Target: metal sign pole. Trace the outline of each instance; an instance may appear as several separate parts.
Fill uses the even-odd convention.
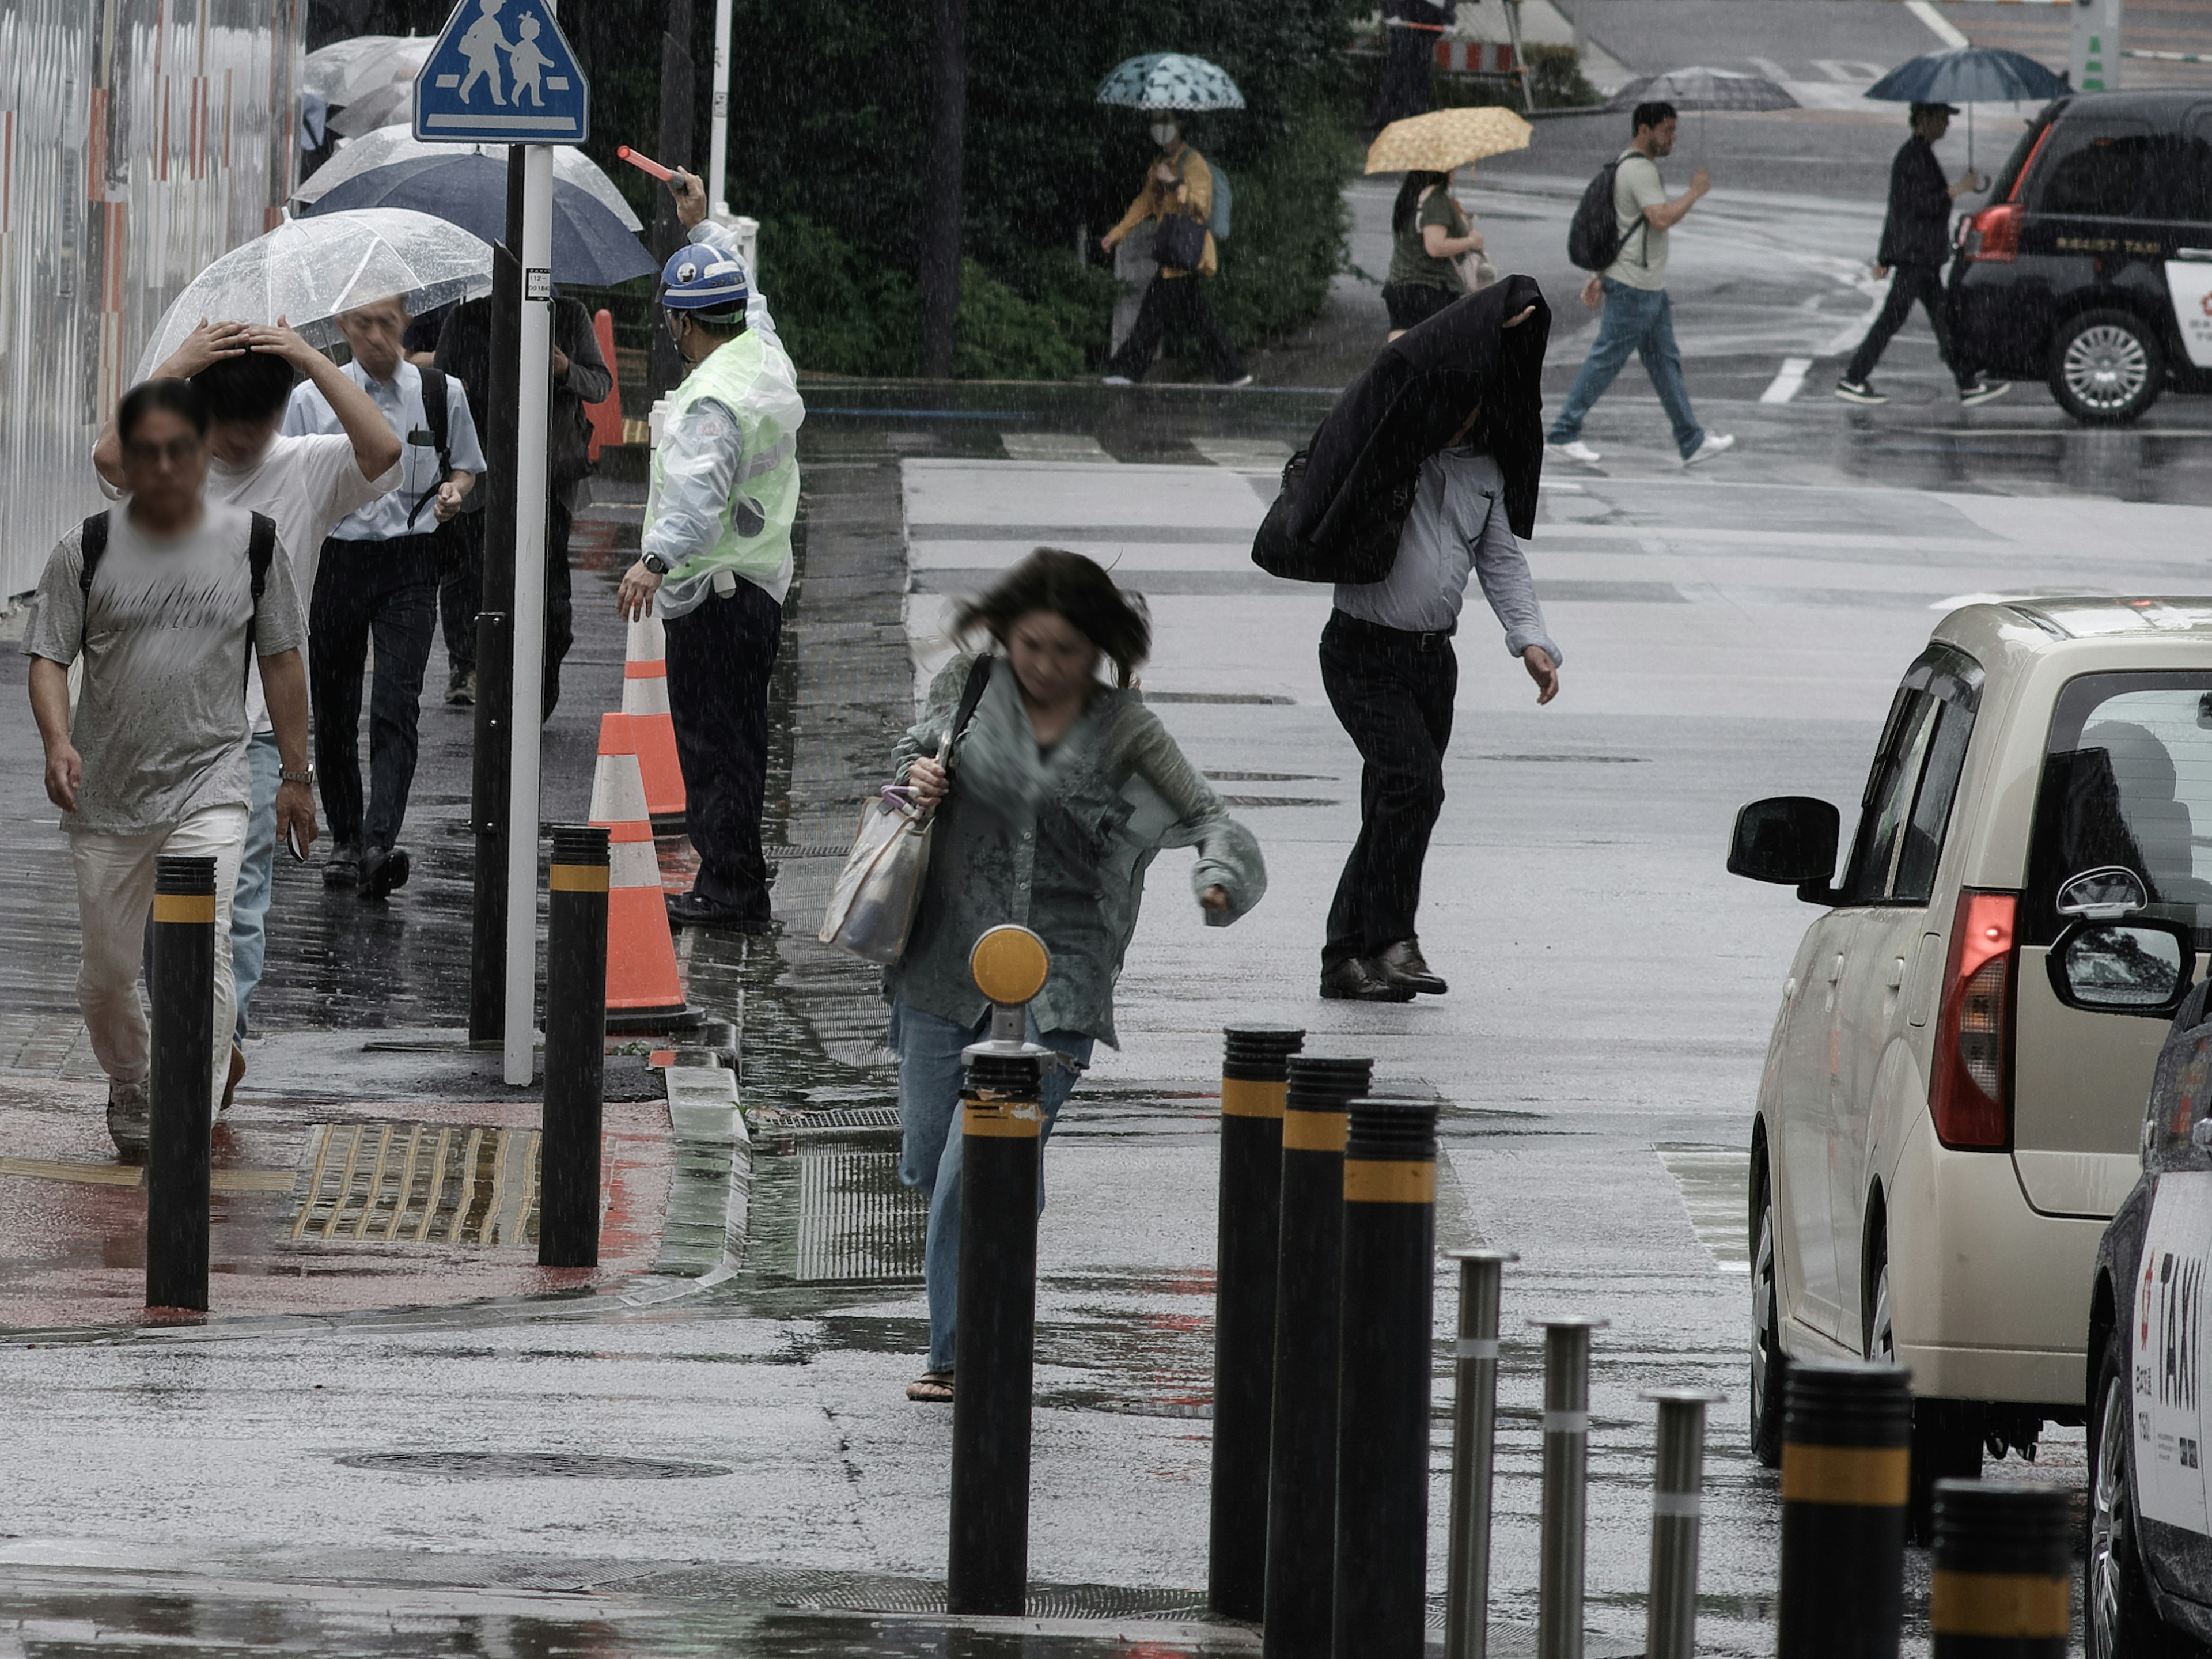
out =
[[[546,572],[545,532],[547,437],[550,386],[552,149],[537,143],[526,149],[521,257],[523,273],[519,384],[517,392],[512,749],[508,846],[504,1076],[510,1085],[528,1085],[534,1076],[540,729]]]
[[[716,215],[728,215],[726,189],[730,43],[732,23],[732,0],[717,0],[715,15],[708,189],[710,210]]]

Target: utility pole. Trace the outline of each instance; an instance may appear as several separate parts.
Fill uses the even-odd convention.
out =
[[[948,380],[953,370],[955,328],[959,294],[964,163],[966,0],[932,0],[931,104],[924,164],[922,226],[918,278],[924,376]]]
[[[660,113],[658,154],[664,165],[689,171],[694,138],[694,66],[690,53],[694,13],[693,0],[667,0],[665,30],[661,45]],[[650,386],[654,398],[665,395],[684,378],[685,367],[664,327],[651,330]],[[664,261],[688,240],[677,215],[673,198],[664,188],[657,192],[652,244],[655,258]]]

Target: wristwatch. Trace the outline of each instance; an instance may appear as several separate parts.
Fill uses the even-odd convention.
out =
[[[280,767],[280,781],[304,784],[313,786],[317,775],[315,766],[312,763],[302,770]]]
[[[665,578],[668,575],[672,567],[657,553],[648,551],[641,554],[641,562],[647,570],[655,575]]]

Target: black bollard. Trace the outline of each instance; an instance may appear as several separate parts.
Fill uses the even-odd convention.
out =
[[[1222,1083],[1208,1601],[1224,1617],[1258,1620],[1264,1609],[1275,1310],[1286,1060],[1303,1044],[1304,1032],[1294,1027],[1258,1025],[1227,1028]]]
[[[1791,1659],[1896,1659],[1900,1643],[1903,1557],[1910,1492],[1911,1394],[1907,1370],[1887,1364],[1818,1364],[1795,1361],[1790,1368],[1784,1407],[1778,1651]]]
[[[1332,1621],[1334,1659],[1422,1659],[1425,1647],[1437,1106],[1433,1101],[1366,1098],[1352,1102],[1345,1162],[1336,1528]]]
[[[1934,1566],[1930,1609],[1933,1659],[2063,1659],[2068,1650],[2075,1532],[2066,1492],[2057,1486],[1947,1480],[1936,1482],[1934,1502]]]
[[[146,1306],[206,1311],[209,1306],[210,1142],[211,1132],[216,860],[211,856],[158,854],[148,978],[151,1014],[150,1130],[147,1173]]]
[[[1014,1042],[971,1047],[962,1102],[963,1154],[948,1585],[948,1610],[957,1614],[1018,1615],[1024,1612],[1037,1219],[1041,1172],[1041,1077],[1046,1053]]]
[[[548,1267],[593,1267],[599,1256],[610,857],[607,829],[585,826],[554,826],[549,878],[549,916],[544,1018],[545,1051],[540,1160],[539,1265]]]
[[[1290,1058],[1282,1133],[1280,1249],[1276,1305],[1263,1640],[1265,1659],[1327,1659],[1330,1650],[1334,1537],[1338,1360],[1344,1182],[1348,1103],[1368,1091],[1371,1060],[1297,1055]]]

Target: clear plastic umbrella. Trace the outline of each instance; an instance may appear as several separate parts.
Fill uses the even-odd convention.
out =
[[[397,82],[412,82],[434,45],[434,39],[425,36],[368,35],[336,42],[307,56],[301,87],[334,106],[349,104],[377,89]]]
[[[289,222],[219,258],[205,268],[165,311],[138,364],[135,379],[143,380],[173,352],[200,319],[270,324],[282,317],[318,347],[338,339],[336,313],[395,295],[406,296],[410,310],[419,312],[490,291],[492,248],[478,237],[441,219],[405,210],[377,208]]]
[[[330,129],[349,138],[392,125],[412,126],[416,88],[412,81],[397,81],[371,89],[338,110],[329,119]]]
[[[382,127],[349,142],[295,189],[293,199],[306,204],[317,201],[336,186],[359,175],[385,167],[425,160],[469,149],[505,163],[507,147],[498,145],[458,146],[448,143],[428,143],[416,139],[406,127]],[[553,167],[556,181],[571,184],[586,191],[619,217],[628,230],[640,233],[644,227],[613,181],[580,149],[573,146],[555,146]]]

